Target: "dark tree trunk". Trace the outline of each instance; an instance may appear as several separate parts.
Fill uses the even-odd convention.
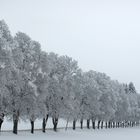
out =
[[[46,128],[46,120],[47,119],[43,118],[42,127],[42,132],[46,133],[45,132]]]
[[[100,123],[101,121],[99,119],[97,128],[99,129],[100,127]]]
[[[3,121],[4,120],[0,119],[0,131],[1,133],[1,128]]]
[[[125,127],[129,126],[128,125],[128,121],[125,121]]]
[[[108,124],[108,128],[111,128],[111,122],[109,120]]]
[[[122,127],[124,128],[124,120],[122,123]]]
[[[1,116],[0,123],[0,133],[1,131],[2,124],[4,120],[4,115],[5,117],[4,113],[1,113],[0,116]]]
[[[82,118],[80,122],[81,126],[81,129],[83,129],[83,120]]]
[[[33,135],[34,131],[34,121],[30,121],[31,125],[31,132]]]
[[[132,123],[132,127],[134,127],[135,123],[133,121]]]
[[[106,121],[105,126],[106,130],[108,127],[108,123]]]
[[[131,121],[129,121],[129,127],[131,127]]]
[[[47,121],[48,120],[48,116],[47,114],[46,118],[43,118],[42,127],[42,132],[44,132],[45,134]]]
[[[130,127],[130,122],[128,120],[128,127]]]
[[[118,129],[120,126],[120,122],[118,122]]]
[[[53,122],[54,128],[52,129],[56,132],[57,131],[58,119],[59,118],[53,118],[53,120],[52,118]]]
[[[95,129],[95,120],[92,120],[92,128]]]
[[[18,126],[18,120],[13,120],[13,133],[16,134],[17,134]]]
[[[103,120],[101,123],[101,129],[103,129]]]
[[[74,120],[73,123],[73,130],[77,129],[76,128],[76,120]]]
[[[131,127],[133,127],[133,122],[131,122]]]
[[[115,128],[115,122],[113,120],[112,124],[113,122],[113,128]]]
[[[87,128],[90,129],[90,119],[88,119],[87,122]]]
[[[19,115],[19,111],[17,110],[16,112],[14,109],[13,114],[14,112],[13,117],[13,133],[16,134],[17,134],[18,130],[18,125]]]

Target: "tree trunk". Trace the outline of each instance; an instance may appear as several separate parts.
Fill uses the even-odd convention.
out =
[[[42,127],[42,132],[46,133],[45,132],[46,128],[46,122],[45,118],[43,118]]]
[[[0,119],[0,131],[1,133],[1,128],[3,121],[4,120]]]
[[[111,128],[111,122],[109,120],[108,124],[108,128]]]
[[[131,122],[131,127],[133,127],[133,122]]]
[[[122,123],[122,128],[124,128],[124,120]]]
[[[18,111],[14,110],[13,113],[14,113],[13,116],[13,133],[16,134],[17,134],[18,129],[18,125],[19,115],[19,111],[17,110]]]
[[[4,113],[1,113],[0,116],[0,133],[1,131],[2,124],[4,120]]]
[[[108,127],[108,123],[106,121],[105,126],[106,130]]]
[[[43,118],[42,127],[42,132],[44,132],[45,134],[47,121],[49,116],[47,114],[46,118]]]
[[[54,128],[52,129],[56,132],[57,131],[58,119],[59,118],[53,118],[53,120],[52,118],[53,122]]]
[[[128,121],[125,121],[125,129],[127,127]]]
[[[95,129],[95,120],[92,120],[92,128]]]
[[[82,118],[80,122],[81,126],[81,129],[83,129],[83,120]]]
[[[134,127],[134,122],[132,122],[132,127]]]
[[[98,130],[100,127],[100,123],[101,121],[99,119],[98,124]]]
[[[73,123],[73,130],[77,129],[76,128],[76,120],[74,120]]]
[[[115,128],[115,122],[113,120],[113,128]]]
[[[90,119],[88,119],[87,122],[87,128],[90,129]]]
[[[33,135],[34,131],[34,121],[30,121],[31,125],[31,132]]]
[[[129,120],[129,127],[131,127],[131,122]]]
[[[120,122],[118,122],[118,129],[120,126]]]
[[[13,133],[16,134],[17,134],[18,126],[18,120],[13,120]]]
[[[128,125],[130,128],[130,122],[129,120]]]
[[[103,129],[103,120],[101,123],[101,129]]]

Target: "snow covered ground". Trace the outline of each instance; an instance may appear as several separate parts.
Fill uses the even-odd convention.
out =
[[[31,125],[30,126],[30,122],[27,122],[19,121],[18,129],[21,130],[26,130],[30,129]],[[10,121],[5,120],[2,126],[2,130],[12,130],[13,125],[14,124]],[[58,121],[58,128],[61,128],[64,127],[62,128],[66,127],[66,121],[61,119]],[[42,120],[36,120],[34,126],[35,124],[35,129],[41,129],[42,127]],[[53,128],[52,119],[49,118],[47,124],[46,128],[51,129]],[[69,122],[68,127],[72,127],[72,123]],[[80,123],[77,122],[77,126],[80,126]],[[87,125],[85,123],[87,122],[84,122],[84,125]]]
[[[90,129],[90,130],[85,129],[83,130],[77,129],[76,131],[70,130],[67,131],[63,130],[59,130],[58,132],[54,132],[50,130],[49,130],[44,134],[40,131],[36,131],[35,134],[30,134],[30,132],[23,131],[18,134],[17,136],[12,134],[11,132],[2,132],[0,138],[0,140],[26,140],[24,139],[29,140],[64,140],[99,140],[139,140],[140,138],[140,128],[136,127],[137,128],[125,128],[127,129],[119,128],[119,129],[95,130]]]
[[[9,132],[5,131],[1,133],[0,138],[0,140],[26,140],[47,140],[45,139],[52,140],[91,140],[130,140],[134,139],[135,140],[140,139],[140,127],[136,127],[132,128],[121,128],[109,129],[95,130],[91,129],[89,130],[85,128],[82,130],[78,128],[74,131],[72,129],[68,129],[66,132],[64,128],[62,129],[58,129],[58,132],[55,132],[49,129],[48,129],[44,135],[41,131],[42,130],[37,130],[36,129],[35,134],[31,134],[29,130],[25,131],[25,130],[20,131],[19,131],[18,135],[14,135],[11,131]],[[27,123],[20,122],[19,127],[20,130],[22,129],[29,128],[30,128],[30,125]],[[7,129],[9,128],[5,126],[8,125],[9,127],[10,130],[12,126],[13,125],[8,122],[7,121],[4,125],[3,123],[3,129]],[[37,121],[36,124],[36,128],[41,128],[41,126],[40,121]],[[64,127],[64,121],[61,121],[59,124],[59,128],[63,125]],[[52,127],[50,121],[48,127],[50,128]]]

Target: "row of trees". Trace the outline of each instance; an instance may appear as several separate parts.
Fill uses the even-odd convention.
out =
[[[133,83],[127,84],[122,84],[117,81],[111,80],[106,74],[97,72],[91,70],[87,72],[83,72],[78,66],[76,61],[71,58],[67,56],[59,56],[54,53],[47,53],[41,50],[41,47],[39,43],[33,40],[27,35],[25,33],[19,32],[13,37],[3,19],[0,23],[0,129],[3,122],[4,115],[5,116],[13,121],[13,133],[17,134],[18,126],[19,119],[26,120],[30,120],[31,126],[31,132],[34,133],[34,123],[36,119],[42,119],[42,131],[45,132],[48,118],[51,116],[55,132],[57,129],[57,125],[60,117],[68,122],[73,121],[73,129],[75,129],[77,121],[80,121],[81,127],[83,129],[83,120],[87,120],[87,128],[91,127],[90,126],[90,122],[92,122],[92,126],[95,130],[95,121],[98,121],[98,128],[103,127],[103,123],[105,123],[106,127],[110,127],[114,126],[119,127],[119,125],[133,126],[134,124],[139,123],[140,115],[140,95],[137,93]]]

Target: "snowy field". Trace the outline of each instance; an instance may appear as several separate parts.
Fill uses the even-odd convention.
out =
[[[10,132],[11,133],[3,132],[1,133],[0,140],[26,140],[24,139],[29,140],[64,140],[139,140],[140,138],[140,128],[136,127],[134,128],[130,128],[122,129],[124,128],[114,129],[110,129],[104,130],[106,129],[100,130],[94,130],[90,129],[90,130],[85,129],[83,130],[77,129],[76,131],[70,130],[67,131],[63,130],[59,130],[58,132],[54,132],[50,130],[49,130],[44,134],[40,131],[35,131],[35,134],[30,134],[30,132],[25,131],[19,132],[19,134],[18,135],[14,135]]]
[[[19,128],[20,130],[17,135],[12,134],[12,132],[7,132],[7,130],[11,130],[12,126],[12,123],[8,122],[4,122],[2,130],[6,130],[2,132],[0,136],[0,140],[26,140],[48,140],[88,140],[130,140],[134,139],[135,140],[140,139],[140,127],[128,128],[123,128],[107,129],[97,130],[89,129],[89,130],[85,128],[82,130],[78,128],[75,131],[70,128],[66,131],[65,130],[63,127],[65,126],[65,122],[61,120],[59,123],[58,128],[58,132],[53,132],[55,131],[51,130],[52,126],[51,124],[51,120],[49,120],[48,127],[48,131],[47,129],[46,133],[42,133],[41,130],[35,130],[35,133],[33,134],[30,133],[30,124],[21,122],[19,124]],[[40,121],[36,121],[35,126],[36,129],[40,129],[41,127],[41,123]],[[68,126],[71,127],[71,124]],[[29,130],[25,130],[25,128],[27,129]]]

